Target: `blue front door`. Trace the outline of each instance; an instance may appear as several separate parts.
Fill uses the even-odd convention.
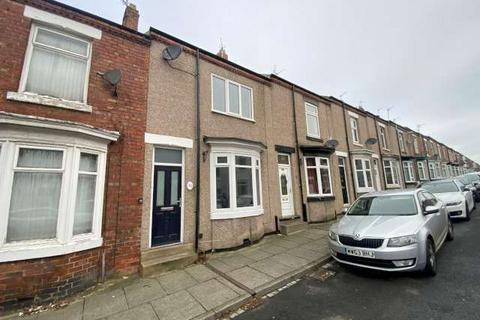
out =
[[[182,168],[171,166],[154,166],[154,181],[152,213],[152,236],[151,243],[152,247],[180,242],[181,222],[181,194]]]

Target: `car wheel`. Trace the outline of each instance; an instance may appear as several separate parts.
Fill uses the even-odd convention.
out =
[[[451,220],[449,218],[448,220],[448,229],[447,238],[445,238],[449,241],[452,241],[454,238],[454,228]]]
[[[466,203],[465,201],[466,215],[465,220],[468,221],[470,220],[470,211],[468,205],[467,201]]]
[[[430,239],[428,239],[426,245],[426,265],[423,271],[425,275],[430,276],[435,276],[437,271],[437,264],[435,251],[433,241]]]

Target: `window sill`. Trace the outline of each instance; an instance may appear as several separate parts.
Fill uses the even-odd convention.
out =
[[[307,140],[314,141],[322,143],[325,141],[319,137],[307,135],[306,138]]]
[[[364,147],[364,145],[356,142],[353,142],[353,145],[361,147]]]
[[[235,118],[246,121],[253,123],[257,122],[253,119],[246,118],[239,115],[233,114],[234,113],[223,112],[212,109],[212,112],[218,114],[228,116],[234,118]]]
[[[327,195],[329,196],[308,196],[307,198],[307,202],[311,202],[328,201],[335,200],[335,196],[331,195]]]
[[[7,262],[50,257],[63,255],[86,250],[102,246],[103,241],[102,238],[80,237],[71,242],[64,244],[60,244],[56,240],[36,241],[22,242],[4,245],[0,250],[0,262]]]
[[[372,187],[373,188],[361,188],[357,187],[357,193],[368,193],[373,192],[376,190]]]
[[[6,98],[9,100],[29,103],[61,108],[77,111],[91,113],[92,111],[92,106],[79,102],[66,100],[32,93],[24,92],[11,92],[7,92]]]
[[[390,152],[390,149],[386,148],[382,148],[384,152],[385,151]]]
[[[387,184],[386,187],[387,189],[391,189],[400,188],[400,185],[398,184]]]
[[[221,211],[211,212],[211,220],[216,220],[231,219],[242,218],[258,216],[263,214],[265,209],[261,208],[250,208],[248,209],[243,209],[239,210],[239,209],[230,210],[226,209],[225,211]]]

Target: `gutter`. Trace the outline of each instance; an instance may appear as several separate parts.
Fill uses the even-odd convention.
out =
[[[295,144],[298,166],[297,164],[299,179],[299,185],[301,193],[302,205],[302,217],[303,221],[307,222],[308,220],[308,216],[307,207],[304,198],[303,182],[301,168],[301,164],[299,144],[298,133],[297,123],[296,116],[295,90],[296,87],[293,83],[292,86],[292,101],[293,113],[293,117],[295,136]]]
[[[198,253],[199,245],[199,241],[200,213],[200,167],[201,163],[200,158],[201,153],[200,150],[201,145],[200,138],[201,133],[200,128],[200,77],[199,69],[200,51],[197,47],[196,54],[196,72],[195,76],[196,82],[196,142],[196,187],[195,210],[195,252]]]

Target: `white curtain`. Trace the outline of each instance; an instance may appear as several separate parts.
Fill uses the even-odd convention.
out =
[[[97,156],[92,154],[82,153],[80,159],[80,163],[79,168],[80,172],[78,178],[75,211],[73,233],[74,235],[92,232],[92,226],[95,203],[96,183],[97,179],[96,175],[97,169]]]
[[[7,242],[26,240],[49,239],[56,237],[58,210],[62,179],[62,173],[22,172],[15,172],[14,177],[8,223],[7,238]]]
[[[50,48],[46,48],[41,45],[35,44],[33,48],[32,54],[26,86],[26,91],[75,101],[84,101],[84,89],[87,65],[87,58],[75,57]],[[87,54],[88,44],[54,33],[39,29],[36,41],[51,46],[79,54]]]

